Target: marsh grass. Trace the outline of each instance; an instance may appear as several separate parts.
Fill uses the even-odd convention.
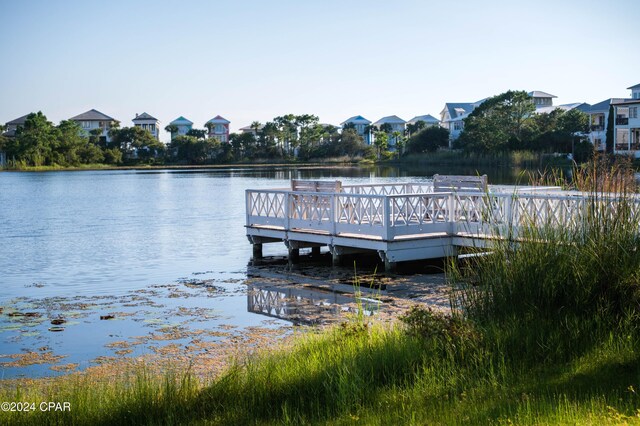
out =
[[[446,315],[423,308],[410,309],[396,325],[384,325],[359,314],[333,329],[297,333],[290,347],[239,360],[221,376],[209,382],[199,382],[189,372],[153,374],[143,366],[114,380],[102,381],[91,375],[30,382],[29,386],[0,388],[0,399],[5,401],[30,400],[71,401],[73,409],[71,413],[0,413],[0,424],[89,424],[93,425],[156,424],[434,424],[640,424],[640,342],[638,338],[640,295],[640,241],[638,237],[638,203],[625,185],[612,204],[610,193],[593,191],[581,219],[574,228],[535,223],[522,227],[518,241],[502,239],[489,254],[450,264],[447,274],[458,290],[452,314]],[[604,189],[601,179],[617,182],[615,177],[586,176],[583,181]]]

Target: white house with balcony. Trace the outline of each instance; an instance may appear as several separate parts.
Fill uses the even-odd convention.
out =
[[[371,135],[370,126],[372,122],[360,115],[358,115],[349,118],[340,124],[343,130],[347,126],[353,126],[359,136],[360,135],[363,139],[365,144],[371,145]]]
[[[393,135],[396,132],[400,132],[400,137],[404,137],[406,125],[407,122],[396,115],[387,116],[380,119],[372,125],[381,130],[386,123],[390,129],[386,132],[388,136],[388,148],[391,150],[395,149],[398,137]]]
[[[632,99],[616,102],[612,102],[615,117],[614,126],[614,153],[631,155],[636,158],[640,158],[640,119],[638,113],[640,106],[640,84],[630,87]]]
[[[77,122],[81,128],[82,132],[86,136],[90,135],[93,130],[100,129],[101,131],[99,137],[101,142],[110,142],[109,130],[119,121],[101,112],[94,109],[88,111],[73,117],[70,120]]]
[[[135,127],[139,127],[144,130],[148,131],[150,133],[159,141],[159,132],[160,124],[159,120],[145,112],[141,114],[136,114],[135,118],[132,121]]]
[[[208,137],[216,139],[222,143],[229,143],[229,127],[230,121],[226,119],[219,115],[218,115],[213,118],[205,123],[205,126],[208,130]]]
[[[182,116],[181,116],[169,123],[169,126],[174,126],[176,130],[171,133],[171,140],[179,136],[184,136],[191,130],[193,126],[193,122],[189,120]]]
[[[590,131],[588,136],[589,140],[597,151],[606,151],[606,131],[609,114],[610,106],[613,103],[623,102],[627,99],[621,98],[611,98],[592,105],[586,112],[589,118],[589,127]]]

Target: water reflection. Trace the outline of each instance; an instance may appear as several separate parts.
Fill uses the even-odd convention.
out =
[[[247,308],[249,312],[289,321],[295,324],[320,324],[335,320],[345,314],[362,314],[369,317],[379,310],[381,303],[374,299],[365,297],[358,300],[339,292],[322,290],[306,287],[249,285],[247,293]]]

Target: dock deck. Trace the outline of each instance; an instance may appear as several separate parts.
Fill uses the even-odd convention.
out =
[[[464,247],[488,247],[498,238],[517,238],[522,227],[534,223],[569,227],[578,225],[585,216],[590,198],[588,194],[575,191],[564,191],[556,187],[488,186],[485,191],[444,190],[434,187],[433,182],[350,185],[337,185],[333,191],[328,184],[321,186],[320,192],[307,190],[313,186],[303,185],[305,190],[287,189],[246,190],[246,231],[248,239],[254,246],[254,256],[261,256],[263,243],[284,242],[289,250],[290,258],[295,261],[301,248],[327,246],[335,261],[339,263],[341,255],[370,251],[377,252],[388,270],[392,270],[397,262],[454,256]],[[615,201],[615,197],[608,197],[605,202]]]

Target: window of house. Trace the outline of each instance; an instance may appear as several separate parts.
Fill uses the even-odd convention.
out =
[[[90,128],[90,122],[86,121],[83,121],[82,124],[82,128],[86,129]]]
[[[637,107],[630,107],[629,110],[629,117],[632,118],[637,118]]]

